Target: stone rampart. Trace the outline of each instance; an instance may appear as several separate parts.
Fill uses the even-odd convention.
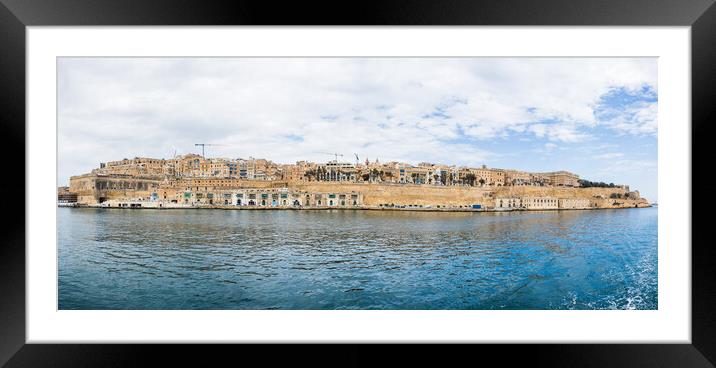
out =
[[[187,187],[196,187],[200,191],[226,190],[230,187],[243,188],[256,188],[287,187],[291,190],[319,193],[334,193],[358,192],[362,194],[364,206],[377,207],[382,205],[448,207],[469,207],[480,204],[482,208],[495,206],[495,197],[541,197],[589,199],[591,207],[605,208],[642,207],[650,205],[645,199],[635,198],[633,193],[627,193],[623,188],[581,188],[559,187],[518,186],[482,187],[454,186],[441,186],[404,184],[333,182],[282,182],[243,180],[196,181],[182,180],[167,186],[159,181],[134,178],[100,177],[92,175],[71,178],[70,191],[78,194],[78,201],[82,203],[94,203],[114,199],[147,197],[156,191],[160,199],[174,199],[181,195]]]

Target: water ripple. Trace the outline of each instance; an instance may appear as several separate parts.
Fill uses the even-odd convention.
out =
[[[657,309],[657,209],[503,213],[431,213],[348,211],[277,211],[113,210],[64,208],[58,209],[59,265],[59,303],[61,309]]]

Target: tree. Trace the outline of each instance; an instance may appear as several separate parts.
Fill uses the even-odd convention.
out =
[[[471,186],[474,186],[476,180],[476,176],[472,173],[469,173],[465,175],[464,179],[465,183]]]
[[[309,181],[311,181],[311,178],[315,178],[317,173],[315,169],[310,169],[306,171],[305,170],[304,176],[308,178]]]
[[[381,180],[385,180],[385,178],[392,178],[393,176],[392,172],[388,171],[389,172],[385,172],[381,170],[379,173]]]
[[[581,180],[578,180],[580,187],[585,188],[595,187],[608,188],[614,188],[617,186],[613,183],[595,182],[594,182],[587,180],[579,179]]]

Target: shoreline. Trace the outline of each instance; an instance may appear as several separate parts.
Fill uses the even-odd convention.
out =
[[[179,210],[183,209],[200,210],[230,210],[263,211],[316,211],[335,210],[368,211],[393,211],[416,212],[463,212],[468,213],[521,212],[552,211],[574,211],[597,210],[620,209],[649,208],[655,207],[649,204],[640,206],[604,207],[574,208],[557,208],[535,209],[518,208],[506,209],[482,208],[477,209],[473,208],[421,208],[371,207],[304,207],[258,206],[232,206],[228,205],[198,206],[178,206],[156,207],[114,207],[94,205],[58,205],[57,208],[85,208],[129,210]]]

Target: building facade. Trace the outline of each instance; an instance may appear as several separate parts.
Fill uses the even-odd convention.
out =
[[[559,209],[584,209],[591,208],[591,203],[589,199],[581,198],[559,198]]]
[[[495,199],[495,209],[519,209],[523,208],[522,203],[522,199],[519,197],[499,197]]]
[[[202,205],[217,205],[251,207],[308,207],[343,208],[361,206],[363,202],[363,196],[358,192],[335,192],[323,193],[293,190],[286,187],[280,188],[261,188],[200,190],[196,191],[192,189],[181,192],[173,199],[169,199],[169,203],[179,203],[193,206]]]
[[[522,202],[523,208],[530,210],[555,209],[559,209],[559,203],[557,198],[551,197],[523,197]]]

